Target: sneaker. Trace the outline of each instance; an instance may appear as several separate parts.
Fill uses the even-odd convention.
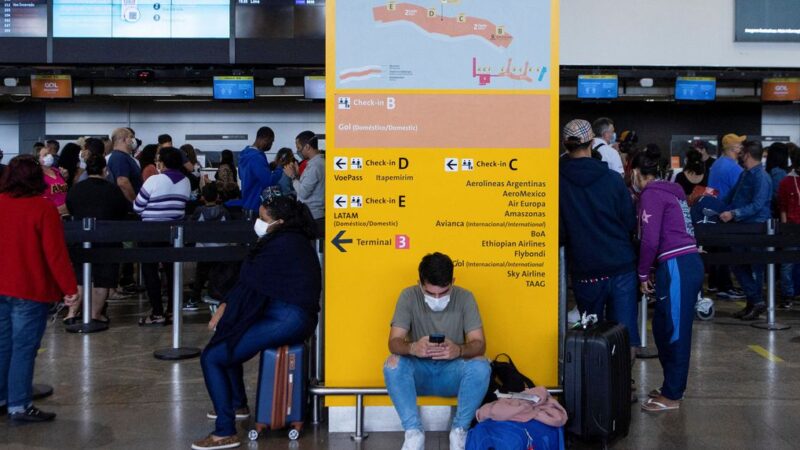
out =
[[[721,291],[716,293],[716,298],[723,300],[734,300],[746,298],[745,293],[738,292],[734,289],[726,291]]]
[[[464,450],[466,442],[467,436],[467,430],[460,428],[455,428],[451,430],[449,436],[449,440],[450,450]]]
[[[789,299],[788,300],[784,300],[780,302],[777,306],[778,309],[785,310],[791,310],[793,307],[793,300]]]
[[[237,409],[235,411],[235,420],[247,420],[250,416],[250,412],[248,406],[243,408]],[[206,413],[207,418],[214,420],[218,417],[215,410],[211,410]]]
[[[741,317],[741,320],[746,321],[754,321],[758,319],[760,315],[766,312],[767,308],[766,304],[762,303],[754,305],[749,313]]]
[[[732,317],[735,318],[740,319],[751,312],[753,308],[754,307],[748,304],[747,306],[746,306],[741,310],[732,314]]]
[[[209,450],[226,449],[239,447],[241,443],[237,435],[224,438],[219,440],[216,440],[210,435],[205,438],[194,442],[191,448],[195,450]]]
[[[739,288],[732,288],[728,290],[737,295],[743,296],[741,297],[744,298],[745,293],[743,289]]]
[[[56,415],[55,413],[50,413],[40,410],[34,406],[30,406],[23,412],[14,413],[9,415],[9,419],[13,421],[22,422],[42,422],[51,421],[55,419]]]
[[[718,288],[709,286],[709,287],[706,288],[706,292],[711,293],[715,293],[719,291],[719,289]]]
[[[424,450],[425,444],[425,436],[423,430],[406,430],[405,433],[405,438],[404,443],[401,450]]]
[[[199,309],[199,303],[193,300],[189,300],[188,302],[183,305],[182,309],[185,311],[198,311]]]

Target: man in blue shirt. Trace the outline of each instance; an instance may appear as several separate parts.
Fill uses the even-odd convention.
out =
[[[250,146],[245,147],[239,156],[239,173],[242,183],[242,206],[245,211],[257,211],[262,201],[260,197],[263,190],[268,187],[278,184],[282,171],[277,170],[273,172],[270,168],[265,152],[270,150],[275,139],[275,135],[272,129],[268,127],[263,127],[258,130],[255,142]]]
[[[113,151],[109,155],[107,168],[109,181],[119,186],[128,201],[133,203],[143,183],[141,173],[141,169],[137,161],[133,158],[132,153],[138,145],[135,136],[131,130],[127,128],[119,128],[113,131],[112,136]]]
[[[744,143],[742,151],[742,160],[745,170],[741,175],[737,183],[724,199],[728,209],[719,216],[723,222],[754,223],[763,223],[768,221],[771,216],[772,183],[770,177],[766,172],[761,163],[763,149],[760,143],[748,141]],[[749,321],[756,320],[766,309],[762,294],[763,287],[764,265],[738,265],[731,268],[745,294],[747,299],[746,307],[732,316]],[[755,251],[749,248],[738,248],[741,252]]]

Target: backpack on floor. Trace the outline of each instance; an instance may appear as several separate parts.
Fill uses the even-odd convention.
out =
[[[503,393],[517,392],[521,392],[526,389],[535,387],[534,383],[530,378],[519,372],[510,356],[506,353],[502,353],[497,355],[491,363],[491,375],[487,392],[482,404],[486,404],[497,400],[495,393],[496,389]],[[505,357],[506,361],[502,361],[500,357]]]

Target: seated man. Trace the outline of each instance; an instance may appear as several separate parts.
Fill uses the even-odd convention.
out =
[[[464,450],[467,431],[487,391],[491,369],[488,361],[483,356],[485,352],[485,340],[481,320],[476,302],[472,293],[454,284],[452,260],[444,254],[434,253],[424,257],[419,266],[419,284],[405,289],[400,295],[392,321],[389,342],[390,355],[384,368],[384,376],[387,388],[405,431],[403,450],[423,450],[425,440],[416,400],[418,395],[458,397],[458,405],[450,434],[450,450]]]

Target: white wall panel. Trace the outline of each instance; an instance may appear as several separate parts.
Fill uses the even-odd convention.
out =
[[[797,67],[800,60],[800,43],[734,43],[734,0],[616,0],[612,1],[584,0],[561,0],[560,52],[562,65],[651,66],[769,67]]]

